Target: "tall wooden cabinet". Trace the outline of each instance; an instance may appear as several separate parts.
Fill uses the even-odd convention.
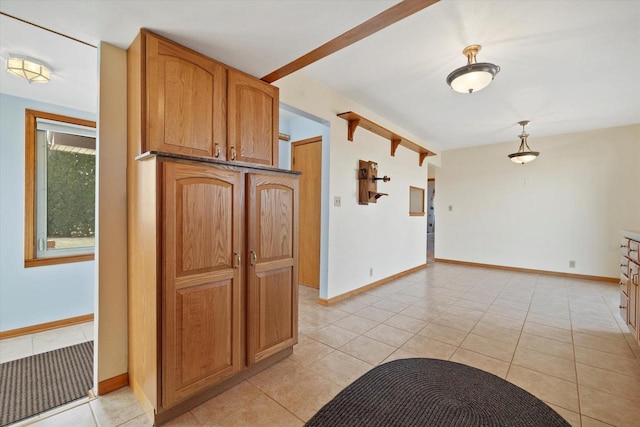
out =
[[[278,137],[279,105],[278,88],[146,30],[142,30],[128,50],[129,79],[133,78],[138,88],[135,94],[130,94],[130,102],[139,103],[141,129],[138,152],[157,151],[273,166],[278,166]]]
[[[298,172],[275,169],[277,162],[277,121],[278,89],[144,30],[128,50],[128,274],[129,380],[131,387],[156,426],[220,393],[290,354],[297,339]]]
[[[297,341],[297,255],[298,179],[295,173],[232,165],[220,162],[196,162],[171,155],[144,155],[131,166],[129,179],[140,184],[132,186],[129,201],[129,373],[131,387],[157,423],[163,422],[290,354],[292,347]]]

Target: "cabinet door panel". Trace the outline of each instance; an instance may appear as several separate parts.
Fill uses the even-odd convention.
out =
[[[233,251],[230,246],[234,243],[232,236],[233,230],[233,211],[229,208],[233,207],[233,184],[213,178],[185,178],[176,182],[176,202],[178,206],[178,216],[177,221],[180,225],[176,230],[176,237],[181,251],[176,254],[176,275],[180,276],[231,268]]]
[[[149,143],[148,149],[200,156],[224,158],[225,133],[226,74],[223,66],[214,61],[149,35],[147,41],[147,80]]]
[[[628,300],[629,302],[627,295],[621,291],[620,296],[620,303],[619,307],[620,311],[620,314],[622,318],[625,322],[625,324],[628,323]]]
[[[293,257],[293,232],[294,222],[292,217],[293,213],[294,193],[290,188],[279,185],[271,185],[267,184],[260,187],[258,205],[258,210],[259,220],[256,226],[256,232],[259,236],[259,240],[257,248],[257,253],[261,262],[279,259],[289,259]]]
[[[183,388],[197,381],[222,371],[228,370],[234,364],[230,357],[233,353],[231,328],[233,284],[232,280],[176,290],[176,364],[179,371],[176,380],[176,388]]]
[[[221,381],[239,371],[241,367],[241,324],[240,271],[234,263],[234,253],[240,254],[242,216],[235,210],[241,205],[242,189],[242,177],[240,172],[214,169],[209,167],[170,163],[164,163],[163,218],[163,275],[164,279],[162,321],[162,406],[168,407],[211,385]]]
[[[297,342],[297,290],[298,282],[297,247],[298,181],[296,177],[253,174],[248,174],[248,239],[250,263],[248,271],[248,322],[247,363],[251,365]]]
[[[629,263],[629,272],[628,315],[627,321],[628,325],[637,338],[637,334],[638,330],[638,309],[638,305],[640,297],[639,288],[638,275],[640,271],[640,266],[631,260]]]
[[[228,158],[232,160],[276,166],[278,165],[278,132],[279,120],[278,88],[233,70],[228,71],[228,113],[229,149]]]
[[[292,338],[292,333],[293,327],[292,320],[292,305],[282,303],[292,300],[292,269],[291,267],[257,274],[257,290],[259,302],[259,325],[256,349],[258,353],[265,351]]]

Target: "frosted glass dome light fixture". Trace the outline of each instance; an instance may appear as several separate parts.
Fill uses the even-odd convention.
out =
[[[479,91],[488,86],[500,70],[499,66],[489,63],[477,63],[476,56],[481,49],[481,45],[471,45],[464,48],[462,52],[467,58],[468,64],[455,70],[449,74],[446,80],[448,85],[457,92],[462,93],[471,93]]]
[[[51,67],[38,60],[33,59],[10,54],[6,61],[6,71],[10,73],[23,78],[29,81],[29,83],[35,82],[38,83],[48,83],[51,77]]]
[[[521,140],[519,148],[517,152],[508,155],[512,162],[517,163],[523,164],[528,163],[534,160],[538,157],[540,153],[532,151],[528,145],[527,141],[527,137],[530,135],[525,132],[525,126],[530,122],[527,120],[518,122],[522,127],[522,133],[518,136]]]

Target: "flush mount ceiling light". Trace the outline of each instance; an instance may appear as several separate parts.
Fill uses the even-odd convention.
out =
[[[477,63],[476,58],[477,53],[481,50],[481,45],[472,45],[465,47],[462,53],[467,57],[468,64],[455,70],[449,74],[446,80],[448,84],[457,92],[462,93],[471,93],[476,92],[488,86],[500,70],[499,66],[489,63]]]
[[[10,73],[23,78],[29,81],[29,83],[35,82],[38,83],[48,83],[51,76],[51,67],[41,62],[31,58],[22,57],[10,54],[6,62],[6,70]]]
[[[508,155],[512,162],[524,164],[535,160],[540,153],[532,151],[528,145],[527,141],[527,137],[530,135],[525,132],[525,127],[529,122],[527,119],[518,123],[523,127],[522,132],[519,136],[521,141],[518,151],[514,153]]]

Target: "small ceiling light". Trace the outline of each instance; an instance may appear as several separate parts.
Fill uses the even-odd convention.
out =
[[[455,70],[449,74],[446,80],[448,84],[457,92],[462,93],[471,93],[476,92],[488,86],[500,70],[499,66],[489,63],[477,63],[476,58],[477,53],[481,50],[481,45],[471,45],[466,47],[462,52],[467,58],[468,64]]]
[[[6,70],[10,73],[23,78],[29,81],[29,83],[35,82],[38,83],[48,83],[51,76],[51,67],[39,61],[30,58],[22,57],[15,55],[10,55],[6,62]]]
[[[540,153],[532,151],[528,145],[527,141],[527,137],[530,135],[525,132],[525,127],[529,122],[527,119],[518,123],[523,127],[522,132],[519,136],[521,141],[518,151],[514,153],[508,155],[512,162],[524,164],[535,160]]]

